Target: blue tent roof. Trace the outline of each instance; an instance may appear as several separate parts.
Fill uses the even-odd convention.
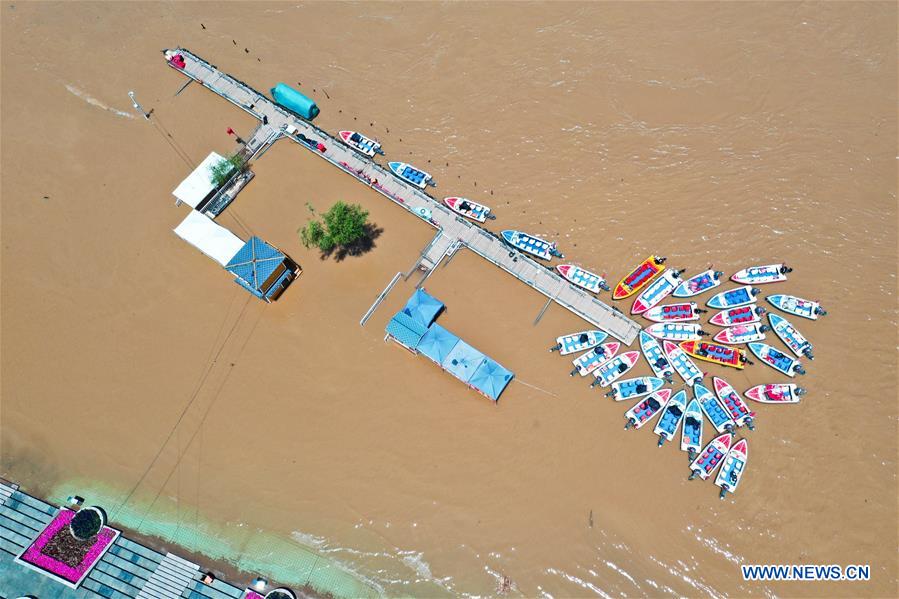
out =
[[[460,339],[443,361],[442,367],[463,382],[468,383],[471,378],[486,358],[482,353]]]
[[[417,349],[421,353],[441,366],[445,359],[459,341],[458,337],[434,322],[420,340]]]
[[[402,312],[411,317],[425,328],[429,327],[444,308],[444,304],[419,288],[408,300]]]
[[[246,243],[228,263],[224,268],[246,282],[249,288],[263,292],[262,286],[266,281],[285,260],[286,256],[281,252],[258,237],[253,236]]]
[[[497,401],[500,395],[514,376],[514,374],[490,358],[486,358],[485,360],[470,379],[468,383],[495,401]]]
[[[427,330],[410,317],[402,312],[399,312],[390,320],[386,328],[386,332],[392,336],[400,343],[414,350]]]

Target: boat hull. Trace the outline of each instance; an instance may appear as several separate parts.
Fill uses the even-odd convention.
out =
[[[621,280],[615,288],[613,294],[613,299],[623,299],[636,293],[662,272],[664,259],[656,256],[650,256],[623,278]]]
[[[741,270],[731,276],[731,280],[735,282],[748,285],[763,284],[785,281],[787,280],[786,274],[780,271],[786,265],[780,264],[772,264],[774,265],[754,266]]]
[[[675,289],[672,295],[679,298],[693,297],[711,289],[718,287],[721,283],[722,272],[709,269],[686,280]]]
[[[608,289],[605,279],[599,275],[572,264],[556,265],[556,269],[561,276],[573,284],[593,293],[598,293],[604,289]]]
[[[489,207],[483,205],[461,197],[448,197],[443,200],[445,205],[458,214],[477,222],[484,223],[489,217],[491,211]]]

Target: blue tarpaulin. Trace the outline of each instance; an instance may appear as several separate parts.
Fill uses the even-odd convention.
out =
[[[426,330],[426,328],[415,321],[410,317],[402,312],[398,312],[391,320],[386,327],[386,332],[403,345],[410,349],[415,350]]]
[[[486,358],[482,353],[465,342],[460,340],[450,352],[444,360],[442,367],[454,376],[467,384],[480,365]]]
[[[288,259],[281,251],[267,243],[258,237],[254,236],[234,255],[224,268],[235,275],[237,282],[258,297],[268,300],[279,293],[282,288],[292,280],[294,272],[292,268],[288,268]]]
[[[409,299],[402,311],[425,328],[429,327],[444,308],[444,304],[423,290],[418,289]]]
[[[500,395],[512,379],[514,374],[490,358],[486,358],[468,382],[468,384],[496,402]]]
[[[458,337],[436,323],[433,323],[418,343],[417,350],[424,355],[441,366],[445,359],[459,341]]]

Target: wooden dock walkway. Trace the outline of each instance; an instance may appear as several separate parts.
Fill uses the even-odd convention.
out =
[[[288,137],[360,180],[438,229],[438,235],[422,257],[422,266],[432,269],[455,248],[464,246],[590,323],[629,345],[633,342],[641,328],[637,323],[585,291],[569,283],[554,271],[509,246],[496,235],[459,216],[419,189],[401,180],[385,167],[360,155],[329,134],[307,121],[285,110],[248,85],[224,73],[187,50],[178,48],[173,51],[181,54],[186,62],[183,69],[172,67],[254,116],[262,122],[246,145],[252,155],[258,156],[280,137]],[[317,149],[319,143],[324,145],[324,152]]]

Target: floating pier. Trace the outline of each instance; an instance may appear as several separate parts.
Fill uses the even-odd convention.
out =
[[[253,156],[259,156],[281,137],[289,138],[335,165],[438,229],[438,233],[419,264],[427,270],[432,270],[451,253],[450,248],[466,247],[581,318],[629,345],[634,341],[641,327],[623,314],[562,278],[552,270],[507,245],[496,235],[457,215],[422,191],[396,177],[392,172],[373,161],[363,157],[323,130],[284,109],[248,85],[220,71],[213,65],[182,48],[166,51],[168,56],[181,55],[183,62],[168,61],[168,65],[262,121],[246,144]]]

